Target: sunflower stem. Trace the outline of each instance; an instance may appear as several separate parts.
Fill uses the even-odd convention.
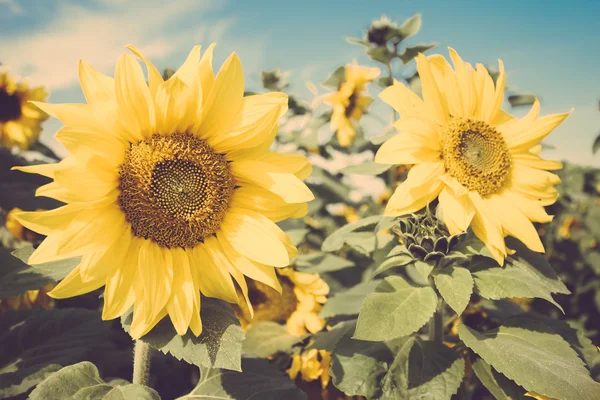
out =
[[[435,312],[429,323],[429,340],[434,341],[438,343],[443,343],[444,336],[443,327],[444,329],[443,319],[444,301],[440,299]]]
[[[151,350],[150,345],[146,343],[136,339],[134,349],[133,377],[132,383],[146,386],[148,385],[149,373],[151,356],[150,352]]]

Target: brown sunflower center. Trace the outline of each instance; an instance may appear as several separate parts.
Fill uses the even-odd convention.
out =
[[[0,122],[4,122],[16,120],[20,118],[22,112],[21,109],[21,101],[18,95],[12,94],[7,93],[4,89],[0,88]]]
[[[498,192],[505,184],[510,172],[511,160],[506,144],[501,134],[493,127],[481,121],[453,117],[445,129],[442,140],[442,156],[446,171],[456,179],[469,190],[478,192],[481,196],[486,197]]]
[[[359,95],[359,93],[355,90],[352,94],[348,99],[348,104],[346,108],[345,109],[345,115],[348,119],[352,114],[356,108]]]
[[[254,317],[253,321],[272,321],[285,324],[287,320],[297,308],[298,301],[293,290],[294,286],[291,280],[284,276],[278,276],[282,287],[282,291],[281,296],[277,291],[263,283],[256,281],[248,281],[249,294],[249,298],[254,307]]]
[[[147,238],[164,247],[193,247],[205,238],[218,230],[228,208],[235,184],[224,156],[215,153],[205,141],[185,133],[177,133],[169,135],[154,134],[150,139],[132,144],[120,169],[120,193],[118,200],[135,236]]]

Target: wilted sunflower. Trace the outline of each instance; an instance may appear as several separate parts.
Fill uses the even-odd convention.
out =
[[[538,117],[540,106],[537,100],[528,114],[519,120],[502,111],[505,77],[503,65],[500,60],[500,72],[495,88],[492,78],[483,65],[477,64],[476,69],[463,61],[454,50],[450,49],[455,71],[441,55],[425,56],[420,54],[417,59],[417,67],[422,82],[423,100],[398,81],[383,91],[379,96],[401,114],[401,118],[394,126],[402,132],[384,143],[376,154],[376,162],[390,164],[416,164],[409,172],[407,180],[399,186],[387,204],[385,215],[405,215],[420,209],[439,196],[439,211],[451,234],[464,231],[471,225],[475,234],[486,244],[501,265],[508,252],[503,238],[507,235],[515,236],[534,251],[543,252],[544,248],[532,222],[547,222],[552,219],[543,208],[556,201],[558,194],[553,185],[560,182],[558,176],[547,171],[562,168],[560,163],[539,158],[537,144],[567,117],[569,113]]]
[[[40,188],[36,194],[51,197],[69,204],[57,209],[41,213],[22,213],[17,216],[23,225],[48,236],[28,260],[33,264],[82,255],[82,262],[49,294],[56,298],[72,297],[105,286],[103,319],[117,318],[133,306],[132,337],[140,338],[168,313],[178,334],[184,334],[189,326],[195,335],[201,334],[200,293],[233,303],[244,301],[236,295],[236,283],[247,301],[248,289],[244,274],[279,291],[281,287],[273,268],[286,266],[297,251],[287,236],[275,223],[286,218],[305,216],[312,194],[302,181],[312,169],[302,155],[283,155],[267,151],[277,133],[277,121],[287,108],[287,96],[279,92],[243,97],[244,79],[240,62],[235,52],[226,61],[215,78],[212,71],[212,44],[200,59],[200,46],[194,47],[184,64],[170,79],[164,81],[157,69],[133,45],[127,48],[145,62],[149,75],[147,84],[141,67],[132,56],[125,54],[118,59],[115,79],[101,74],[83,61],[79,65],[80,82],[88,104],[35,104],[66,124],[55,136],[73,155],[56,164],[18,168],[52,177],[55,181]]]
[[[354,64],[350,64],[345,67],[344,80],[340,85],[337,91],[323,97],[324,102],[333,106],[333,113],[331,119],[331,127],[332,131],[336,131],[338,140],[341,146],[348,147],[352,144],[356,134],[354,123],[359,121],[373,99],[364,93],[367,84],[381,74],[379,68],[365,67]]]
[[[27,83],[23,81],[18,82],[18,79],[11,79],[6,71],[0,71],[0,147],[9,148],[9,149],[16,145],[22,149],[28,149],[34,142],[38,140],[41,130],[41,123],[47,119],[48,115],[32,104],[27,101],[44,101],[48,95],[47,91],[43,87],[29,88]]]
[[[298,272],[291,268],[277,269],[279,275],[282,289],[279,294],[270,287],[258,281],[249,282],[249,294],[250,302],[255,306],[253,315],[244,302],[234,309],[244,328],[257,321],[271,321],[286,324],[288,333],[292,335],[302,335],[308,332],[315,333],[319,331],[324,327],[325,321],[318,316],[323,304],[326,302],[329,291],[329,285],[317,274]]]

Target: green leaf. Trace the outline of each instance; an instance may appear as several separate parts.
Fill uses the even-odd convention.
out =
[[[361,340],[378,341],[388,340],[408,335],[420,329],[431,317],[435,312],[438,300],[437,296],[433,288],[414,286],[399,276],[391,276],[385,278],[371,295],[367,296],[360,310],[356,331],[354,337]]]
[[[359,230],[363,230],[366,228],[376,226],[382,217],[378,215],[374,215],[360,220],[354,223],[346,225],[332,233],[331,235],[326,238],[322,245],[322,251],[327,252],[332,252],[339,251],[343,246],[345,244],[347,235],[352,232]],[[373,231],[373,236],[375,235]]]
[[[393,78],[392,78],[388,76],[383,76],[385,77],[381,77],[376,80],[377,85],[381,87],[382,88],[386,88],[393,85]]]
[[[322,318],[326,318],[338,315],[357,315],[366,297],[374,291],[376,287],[380,284],[381,280],[373,280],[371,281],[363,282],[345,291],[337,293],[325,303],[319,315]]]
[[[356,38],[347,37],[346,40],[348,43],[361,45],[364,46],[369,46],[369,43],[362,39]]]
[[[509,104],[510,102],[511,107],[528,106],[529,106],[533,105],[537,96],[533,94],[516,94],[514,95],[510,95],[508,98]]]
[[[361,164],[355,165],[351,165],[346,167],[341,170],[342,173],[349,174],[367,175],[374,176],[379,175],[386,171],[393,166],[389,164],[379,164],[372,161],[366,161]]]
[[[289,334],[286,327],[277,323],[269,321],[258,321],[251,326],[246,333],[246,337],[243,343],[243,351],[264,358],[272,355],[278,352],[285,352],[290,353],[293,346],[303,340],[307,336],[294,336]]]
[[[325,170],[316,166],[313,166],[313,171],[308,180],[309,187],[315,194],[317,198],[322,197],[327,199],[329,203],[340,202],[346,202],[349,196],[350,190],[347,186],[339,182],[332,174]]]
[[[0,399],[8,398],[26,392],[54,372],[67,365],[84,360],[101,359],[106,352],[114,349],[114,345],[108,340],[110,333],[110,324],[102,321],[99,313],[92,310],[66,309],[34,310],[23,310],[0,313],[0,325],[3,329],[0,336]]]
[[[244,338],[244,332],[241,328],[239,322],[230,306],[226,302],[216,299],[203,297],[201,301],[201,315],[203,326],[203,332],[198,338],[189,331],[183,337],[177,334],[169,318],[164,318],[148,333],[140,339],[166,354],[169,353],[177,359],[199,366],[206,366],[210,368],[224,368],[239,371],[241,367],[241,358],[242,342]],[[122,317],[121,322],[124,329],[129,332],[132,319],[132,309]]]
[[[340,66],[330,74],[327,78],[322,84],[324,86],[332,89],[337,90],[341,84],[345,81],[345,66]]]
[[[319,252],[297,256],[295,263],[296,268],[301,272],[314,273],[321,273],[337,271],[343,269],[356,265],[351,261],[333,254]]]
[[[458,327],[459,338],[468,346],[499,372],[523,387],[527,390],[552,397],[567,400],[588,400],[597,399],[597,395],[600,391],[600,384],[592,380],[586,367],[577,354],[563,338],[546,325],[538,321],[519,317],[509,320],[497,329],[484,333],[480,333],[462,324]]]
[[[375,275],[379,274],[389,269],[396,267],[408,265],[414,261],[413,257],[407,254],[398,254],[400,255],[393,256],[388,258],[382,263],[377,267],[373,273]]]
[[[408,337],[389,342],[366,342],[345,337],[338,343],[332,356],[332,366],[330,370],[334,385],[348,395],[361,395],[371,399],[448,399],[457,392],[464,375],[465,364],[463,359],[455,352],[442,344],[420,340],[414,337]]]
[[[431,273],[433,269],[433,265],[429,262],[422,261],[418,260],[414,260],[416,261],[409,266],[413,268],[420,274],[420,276],[423,278],[421,282],[427,283],[428,281],[429,276]]]
[[[29,290],[36,290],[50,283],[56,282],[61,280],[73,270],[80,263],[80,257],[64,260],[30,266],[21,260],[28,260],[33,251],[32,245],[15,250],[11,255],[10,250],[0,246],[0,299],[18,296]]]
[[[481,382],[490,392],[496,399],[508,400],[515,399],[527,399],[524,395],[525,390],[492,368],[489,364],[479,357],[476,357],[475,361],[472,362],[472,368],[475,373]]]
[[[423,53],[437,46],[437,42],[432,44],[425,44],[427,45],[422,44],[411,46],[406,47],[403,51],[399,56],[403,63],[407,64],[416,57],[419,53]]]
[[[596,154],[597,151],[600,150],[600,135],[599,133],[594,142],[592,146],[592,153],[595,154]]]
[[[322,331],[313,335],[313,341],[307,348],[309,349],[314,348],[327,351],[332,352],[341,339],[346,336],[351,336],[356,327],[356,320],[351,320],[338,323],[334,327],[327,331]]]
[[[369,57],[373,60],[381,63],[387,66],[391,62],[395,55],[395,54],[390,51],[387,47],[373,47],[367,48],[366,52]]]
[[[470,257],[475,255],[485,257],[490,259],[495,260],[494,256],[491,253],[487,247],[482,241],[477,238],[470,238],[460,243],[453,248],[453,252],[458,252]]]
[[[306,235],[310,230],[308,229],[291,229],[291,230],[284,231],[289,237],[291,241],[294,246],[298,246],[303,242]]]
[[[81,400],[85,399],[102,400],[160,400],[160,397],[156,391],[148,387],[135,384],[126,384],[122,386],[111,385],[103,381],[100,377],[98,370],[94,364],[86,361],[73,365],[67,366],[52,374],[37,386],[32,392],[29,398],[31,400]]]
[[[553,268],[549,265],[542,254],[532,252],[521,243],[517,241],[507,240],[507,246],[517,251],[515,255],[507,257],[503,267],[498,266],[496,262],[483,259],[471,268],[476,290],[482,297],[494,300],[513,297],[542,298],[552,303],[562,311],[562,307],[551,298],[553,293],[569,294],[570,292],[560,280]]]
[[[346,244],[352,248],[365,256],[369,257],[376,247],[377,243],[376,236],[374,232],[350,232],[345,235],[344,240]]]
[[[466,268],[455,266],[451,266],[434,275],[435,284],[442,297],[457,314],[461,315],[468,305],[473,289],[474,282],[470,272]]]
[[[242,362],[242,372],[238,372],[201,367],[201,375],[199,383],[191,393],[178,399],[180,400],[209,399],[218,400],[253,400],[257,399],[266,400],[302,400],[307,399],[306,394],[295,385],[290,379],[267,360],[263,359],[245,358]]]
[[[398,30],[399,36],[400,34],[401,41],[405,40],[411,37],[417,33],[420,29],[422,24],[421,15],[417,14],[405,20]]]

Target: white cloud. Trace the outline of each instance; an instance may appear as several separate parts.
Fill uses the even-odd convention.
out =
[[[163,62],[171,55],[186,52],[196,43],[220,42],[218,48],[223,48],[223,42],[231,42],[223,38],[235,19],[207,17],[220,3],[204,0],[182,0],[167,3],[160,0],[146,0],[142,2],[123,0],[100,0],[93,9],[62,1],[49,22],[40,29],[30,32],[20,32],[16,35],[0,42],[0,52],[3,56],[3,62],[16,74],[28,76],[32,84],[42,84],[53,90],[67,88],[77,83],[77,67],[79,59],[83,59],[104,73],[113,75],[114,66],[119,55],[126,51],[124,45],[135,44],[150,60]],[[260,41],[253,37],[246,37],[240,42],[235,40],[234,45],[256,56],[262,49]],[[174,61],[173,67],[178,67],[184,59]],[[194,16],[194,23],[190,22],[190,16]]]

